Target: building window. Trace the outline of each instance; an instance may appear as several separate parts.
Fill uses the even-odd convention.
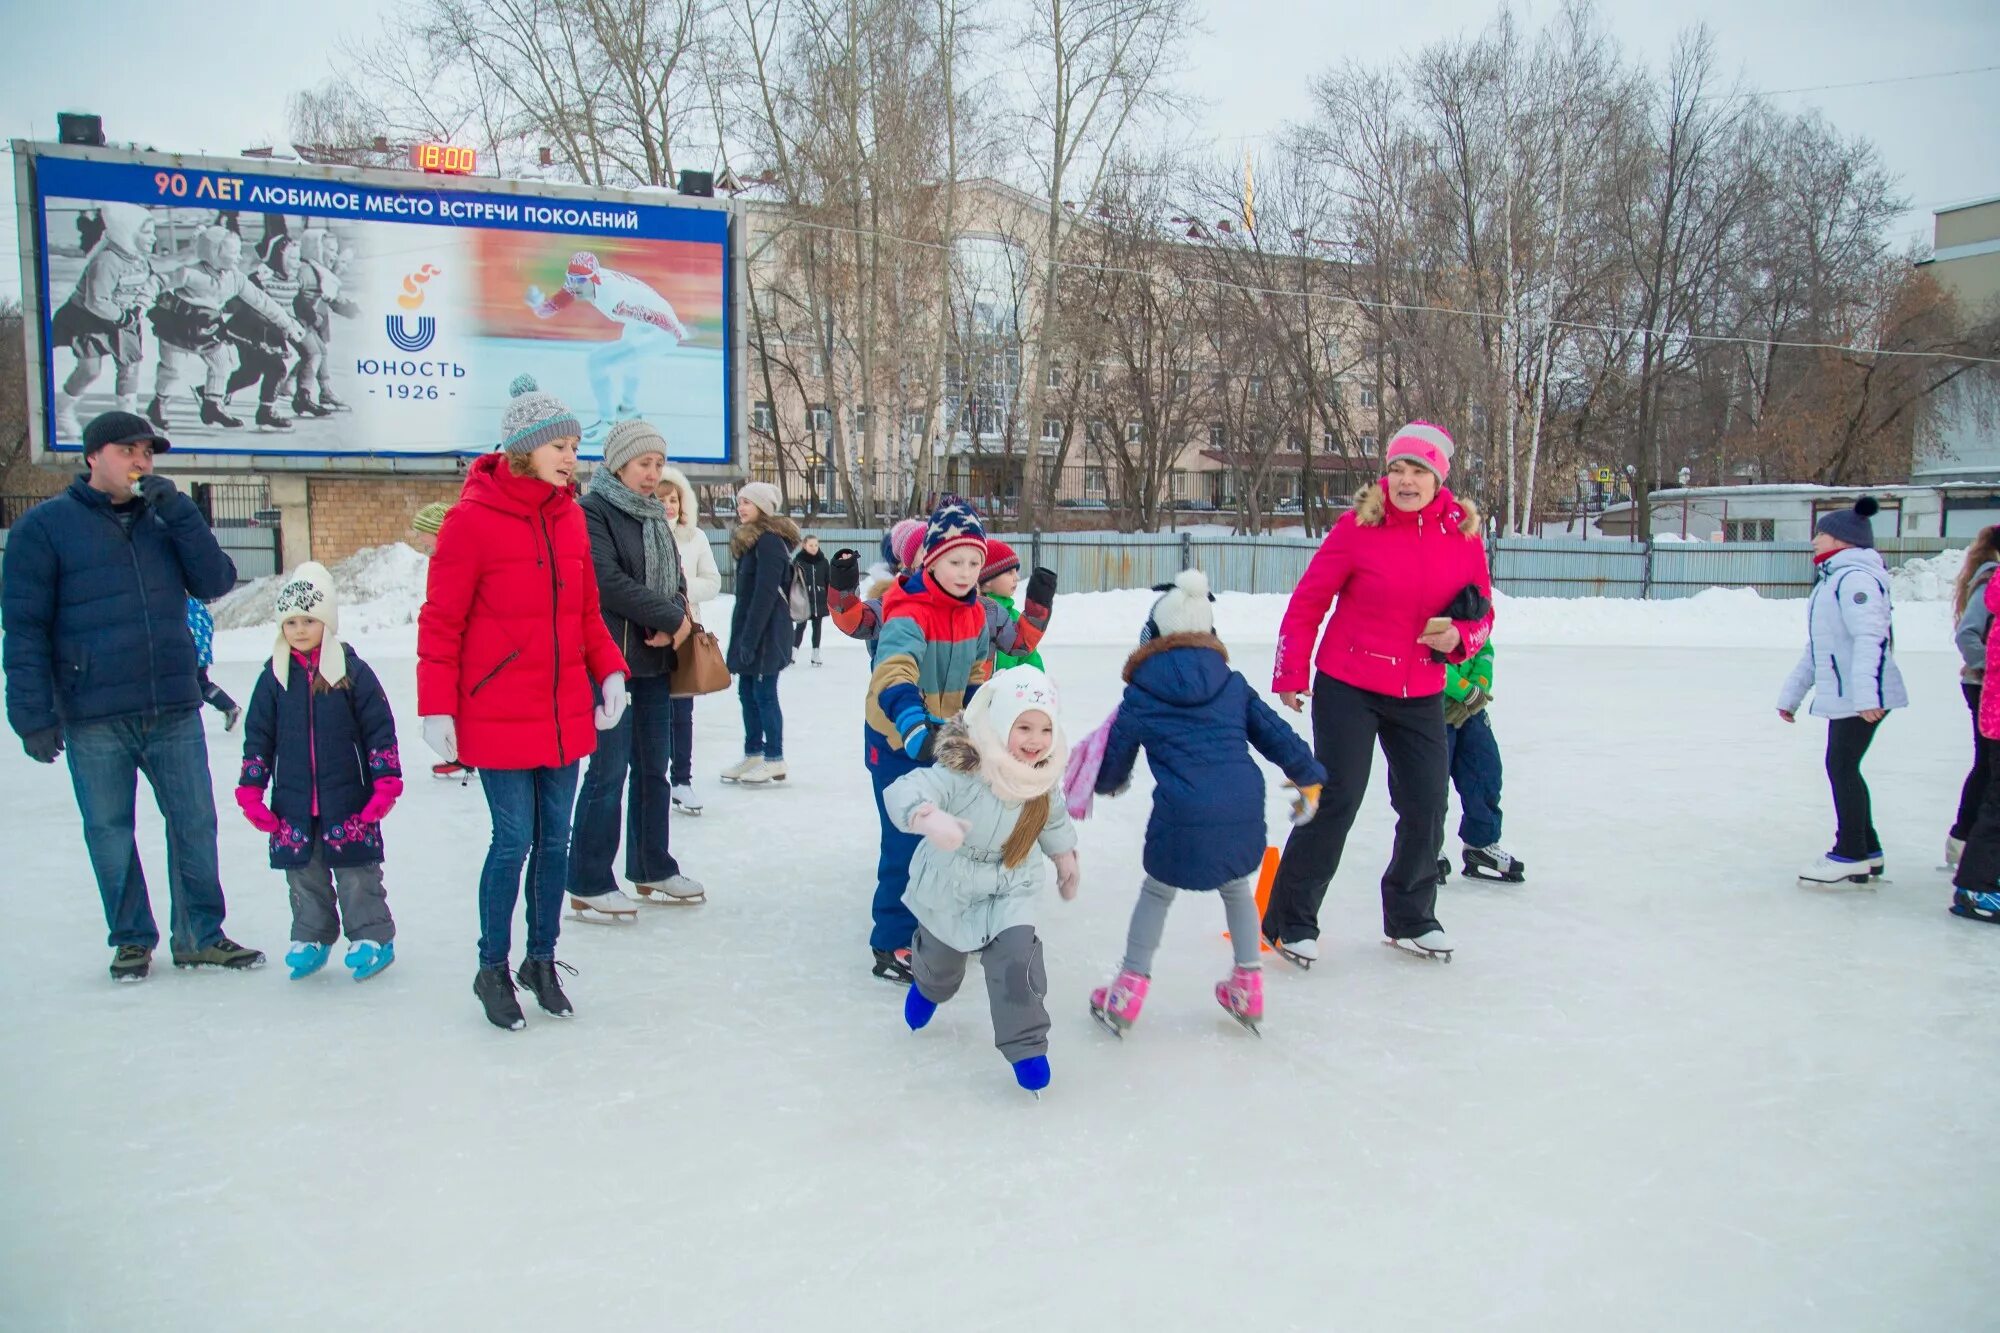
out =
[[[825,404],[813,404],[810,409],[809,418],[809,429],[817,435],[825,435],[831,431],[832,419],[830,411]]]
[[[1212,449],[1222,449],[1226,447],[1226,430],[1220,423],[1212,423],[1209,427],[1209,444]]]
[[[1769,542],[1775,540],[1775,520],[1771,518],[1731,519],[1724,522],[1724,540],[1728,542]]]
[[[1041,438],[1046,441],[1055,442],[1060,440],[1062,436],[1062,423],[1059,418],[1049,417],[1043,420]]]
[[[1176,395],[1186,394],[1190,388],[1190,375],[1186,372],[1176,372],[1173,377],[1173,390]]]
[[[1377,446],[1377,437],[1373,434],[1364,434],[1359,437],[1359,446],[1364,455],[1375,453]]]
[[[1300,436],[1290,434],[1287,438],[1286,447],[1290,453],[1303,453],[1303,442]]]
[[[905,432],[908,437],[921,438],[925,432],[925,418],[922,412],[911,412],[906,415]]]
[[[1108,436],[1106,423],[1100,420],[1092,420],[1087,423],[1086,432],[1086,440],[1091,446],[1100,447],[1107,440]]]
[[[1361,408],[1371,408],[1377,406],[1377,398],[1374,390],[1369,388],[1362,388],[1359,395]]]
[[[1125,437],[1127,443],[1138,443],[1141,438],[1142,428],[1139,422],[1133,421],[1126,424]]]
[[[1062,387],[1063,381],[1063,376],[1061,364],[1053,362],[1047,368],[1046,387],[1053,389],[1058,389]]]
[[[1089,368],[1087,379],[1087,387],[1093,390],[1101,389],[1103,385],[1103,375],[1100,367],[1094,365]]]
[[[759,400],[753,406],[753,429],[768,435],[774,432],[774,415],[772,405],[769,401]]]
[[[1101,498],[1105,491],[1105,473],[1102,467],[1086,467],[1084,471],[1084,486],[1087,498]]]
[[[1248,386],[1249,396],[1253,399],[1260,399],[1263,393],[1264,381],[1262,376],[1250,376]]]

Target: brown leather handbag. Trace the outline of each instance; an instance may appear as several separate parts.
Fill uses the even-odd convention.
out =
[[[732,685],[732,677],[726,666],[724,653],[715,635],[690,617],[691,630],[685,642],[674,649],[675,661],[669,676],[670,694],[674,697],[693,697],[727,690]]]

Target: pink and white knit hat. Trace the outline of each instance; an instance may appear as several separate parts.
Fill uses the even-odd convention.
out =
[[[1425,421],[1414,421],[1400,428],[1391,439],[1384,455],[1384,467],[1400,459],[1412,462],[1431,470],[1442,482],[1448,477],[1455,446],[1451,436],[1441,427]]]

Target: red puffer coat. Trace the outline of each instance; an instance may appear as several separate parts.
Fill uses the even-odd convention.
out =
[[[477,458],[441,532],[429,568],[427,599],[418,616],[418,715],[455,717],[459,760],[472,767],[506,770],[567,766],[595,751],[595,683],[628,669],[603,621],[585,519],[570,490],[511,474],[504,453]]]
[[[1329,604],[1338,599],[1315,661],[1319,671],[1356,688],[1399,697],[1422,697],[1443,692],[1447,671],[1418,640],[1427,619],[1441,614],[1468,584],[1477,587],[1490,603],[1492,585],[1475,509],[1442,486],[1430,506],[1410,514],[1388,502],[1385,485],[1378,483],[1359,494],[1356,509],[1341,517],[1320,547],[1292,595],[1282,622],[1272,688],[1276,693],[1308,691],[1313,644]],[[1454,662],[1468,660],[1486,642],[1493,620],[1490,612],[1480,620],[1455,622],[1462,640],[1449,659]]]

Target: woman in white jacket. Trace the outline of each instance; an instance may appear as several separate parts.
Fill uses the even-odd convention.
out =
[[[1830,719],[1825,763],[1832,789],[1838,829],[1832,850],[1802,870],[1798,881],[1806,886],[1867,882],[1884,871],[1884,855],[1872,822],[1870,794],[1859,767],[1880,723],[1889,710],[1907,706],[1908,696],[1894,658],[1889,571],[1874,546],[1869,518],[1879,509],[1874,499],[1864,496],[1852,508],[1823,515],[1812,540],[1818,577],[1808,602],[1809,639],[1804,654],[1782,686],[1777,711],[1790,724],[1809,691],[1813,695],[1812,714]]]
[[[670,466],[663,470],[658,493],[666,507],[686,583],[687,600],[697,622],[703,620],[702,605],[719,595],[722,580],[707,534],[701,529],[698,497],[684,473]],[[698,817],[703,808],[692,787],[691,753],[693,724],[693,697],[672,699],[670,780],[673,811]]]

